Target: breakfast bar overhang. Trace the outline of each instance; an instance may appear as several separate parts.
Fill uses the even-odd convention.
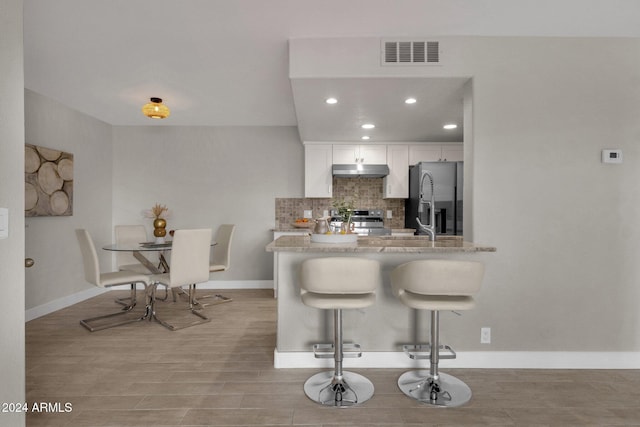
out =
[[[460,236],[439,236],[434,243],[423,236],[399,236],[359,237],[355,243],[314,243],[308,236],[282,236],[267,245],[266,250],[274,254],[274,285],[277,302],[277,336],[274,363],[276,368],[330,367],[331,359],[315,358],[311,348],[314,344],[331,342],[332,332],[331,318],[325,312],[305,306],[300,300],[299,266],[304,260],[321,257],[361,257],[375,260],[380,263],[382,276],[381,286],[376,292],[376,303],[370,308],[345,311],[344,341],[361,344],[362,358],[345,358],[345,366],[385,368],[414,367],[422,366],[418,361],[410,359],[402,351],[402,346],[426,341],[428,334],[428,322],[423,313],[408,309],[396,299],[391,290],[390,273],[395,267],[410,261],[426,259],[456,259],[485,261],[496,248],[463,241]],[[456,324],[443,331],[444,338],[455,335]]]

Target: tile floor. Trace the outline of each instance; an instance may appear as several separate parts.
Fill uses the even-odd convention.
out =
[[[110,292],[29,322],[26,326],[27,402],[71,403],[71,412],[28,413],[28,427],[153,426],[243,426],[270,425],[329,426],[333,425],[376,426],[640,426],[640,370],[502,370],[460,369],[447,371],[468,383],[475,394],[468,405],[454,409],[430,408],[408,399],[397,389],[396,379],[404,370],[390,369],[367,369],[357,371],[371,378],[376,388],[374,398],[357,408],[339,409],[320,407],[303,396],[302,383],[316,370],[304,369],[275,370],[272,365],[275,340],[276,304],[270,291],[258,290],[223,291],[235,301],[205,308],[212,322],[173,332],[156,323],[143,322],[92,333],[79,326],[79,319],[118,309],[112,300],[116,296],[126,296],[126,292]],[[161,303],[157,311],[166,317],[185,316],[184,303]]]

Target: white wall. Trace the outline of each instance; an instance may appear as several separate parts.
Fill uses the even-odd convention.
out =
[[[206,227],[216,229],[221,223],[233,223],[237,225],[232,248],[232,268],[224,273],[216,274],[214,280],[273,280],[272,254],[266,253],[264,248],[273,238],[272,230],[275,222],[275,197],[303,197],[303,148],[295,127],[184,127],[146,126],[142,127],[114,127],[113,224],[144,224],[150,236],[153,230],[152,219],[144,218],[141,213],[158,202],[170,208],[167,229]]]
[[[640,208],[639,163],[640,115],[640,39],[617,38],[536,38],[436,37],[441,43],[443,65],[434,67],[382,67],[378,65],[379,38],[296,40],[290,43],[291,77],[407,75],[430,77],[471,77],[473,102],[472,135],[465,140],[465,159],[474,163],[466,172],[464,181],[473,184],[472,234],[464,237],[499,248],[497,253],[487,257],[487,275],[476,309],[459,318],[443,319],[443,338],[461,350],[550,351],[640,351],[640,268],[638,263],[640,230],[637,219]],[[603,165],[599,159],[603,148],[621,148],[626,161],[620,166]],[[492,327],[492,345],[479,345],[481,326]],[[359,52],[355,61],[351,52]]]
[[[0,402],[23,402],[25,398],[25,390],[24,293],[23,289],[24,277],[24,119],[22,21],[22,0],[4,0],[0,12],[0,207],[9,208],[9,237],[0,241],[0,286],[2,290],[0,301],[0,341],[1,345],[0,356]],[[8,427],[25,425],[24,413],[0,413],[0,424]]]
[[[111,126],[105,123],[68,108],[58,102],[25,89],[26,143],[43,146],[69,152],[74,155],[73,215],[66,217],[31,217],[26,219],[25,243],[28,256],[35,260],[35,265],[26,271],[25,285],[26,309],[33,309],[87,290],[90,296],[97,288],[85,281],[80,252],[74,230],[78,228],[88,228],[97,247],[111,242],[112,236],[111,222],[112,210],[111,192],[112,178],[112,159]],[[111,256],[104,251],[99,251],[101,266],[104,272],[110,268]]]

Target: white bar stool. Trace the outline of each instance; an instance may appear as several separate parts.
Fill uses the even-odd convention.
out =
[[[304,385],[304,391],[311,400],[323,405],[337,407],[348,407],[360,404],[373,397],[374,387],[370,380],[359,374],[342,370],[343,357],[359,357],[361,354],[359,345],[351,344],[352,354],[346,356],[342,338],[342,310],[363,308],[373,305],[375,301],[375,292],[381,282],[379,262],[373,260],[347,257],[329,257],[306,260],[302,263],[301,274],[301,299],[305,305],[316,308],[334,311],[334,341],[329,352],[322,353],[323,345],[314,345],[314,353],[316,357],[334,357],[334,370],[318,373],[309,378]]]
[[[439,344],[439,310],[467,310],[474,307],[476,301],[471,297],[479,291],[484,273],[484,266],[481,262],[449,260],[420,260],[403,264],[394,269],[391,274],[391,281],[393,292],[402,303],[413,309],[431,311],[430,342],[428,346],[404,346],[404,350],[413,359],[430,359],[430,369],[407,371],[398,378],[398,386],[406,395],[421,402],[436,406],[451,407],[463,405],[471,399],[472,393],[470,388],[462,381],[455,377],[438,371],[439,359],[452,359],[456,357],[455,352],[448,346]],[[427,353],[423,352],[424,347],[428,348]]]

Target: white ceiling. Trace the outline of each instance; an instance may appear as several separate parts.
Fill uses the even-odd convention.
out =
[[[388,125],[380,126],[378,138],[386,140],[419,140],[434,131],[439,141],[452,136],[442,132],[443,113],[461,116],[460,81],[386,81],[402,86],[391,88],[379,81],[335,79],[332,84],[340,85],[340,91],[348,94],[333,112],[318,110],[317,119],[307,120],[303,108],[330,89],[325,84],[314,86],[313,80],[293,83],[293,90],[306,96],[294,107],[292,85],[288,77],[288,39],[296,37],[411,36],[467,35],[522,36],[640,36],[640,2],[636,0],[322,0],[24,0],[25,87],[113,125],[294,126],[300,124],[302,139],[330,141],[345,138],[359,138],[359,134],[337,134],[348,120],[371,116]],[[424,129],[414,115],[397,117],[392,114],[396,107],[380,106],[372,96],[388,90],[429,95],[412,107],[414,112],[427,107],[419,117],[432,117],[434,121],[423,120],[429,127]],[[139,109],[152,96],[163,98],[172,111],[171,117],[162,121],[147,119]],[[381,133],[393,127],[408,130],[411,134]],[[387,94],[383,100],[393,102]]]
[[[327,142],[360,141],[363,135],[371,136],[369,141],[400,141],[409,142],[432,141],[447,142],[462,141],[463,86],[467,79],[441,78],[328,78],[306,79],[292,79],[292,86],[300,136],[303,141],[323,141]],[[369,132],[359,127],[365,123],[373,123],[377,127]],[[454,123],[459,125],[456,130],[443,130],[443,124]],[[403,102],[408,96],[418,100],[415,104],[408,105]],[[338,103],[330,105],[324,101],[330,97],[337,97]]]

